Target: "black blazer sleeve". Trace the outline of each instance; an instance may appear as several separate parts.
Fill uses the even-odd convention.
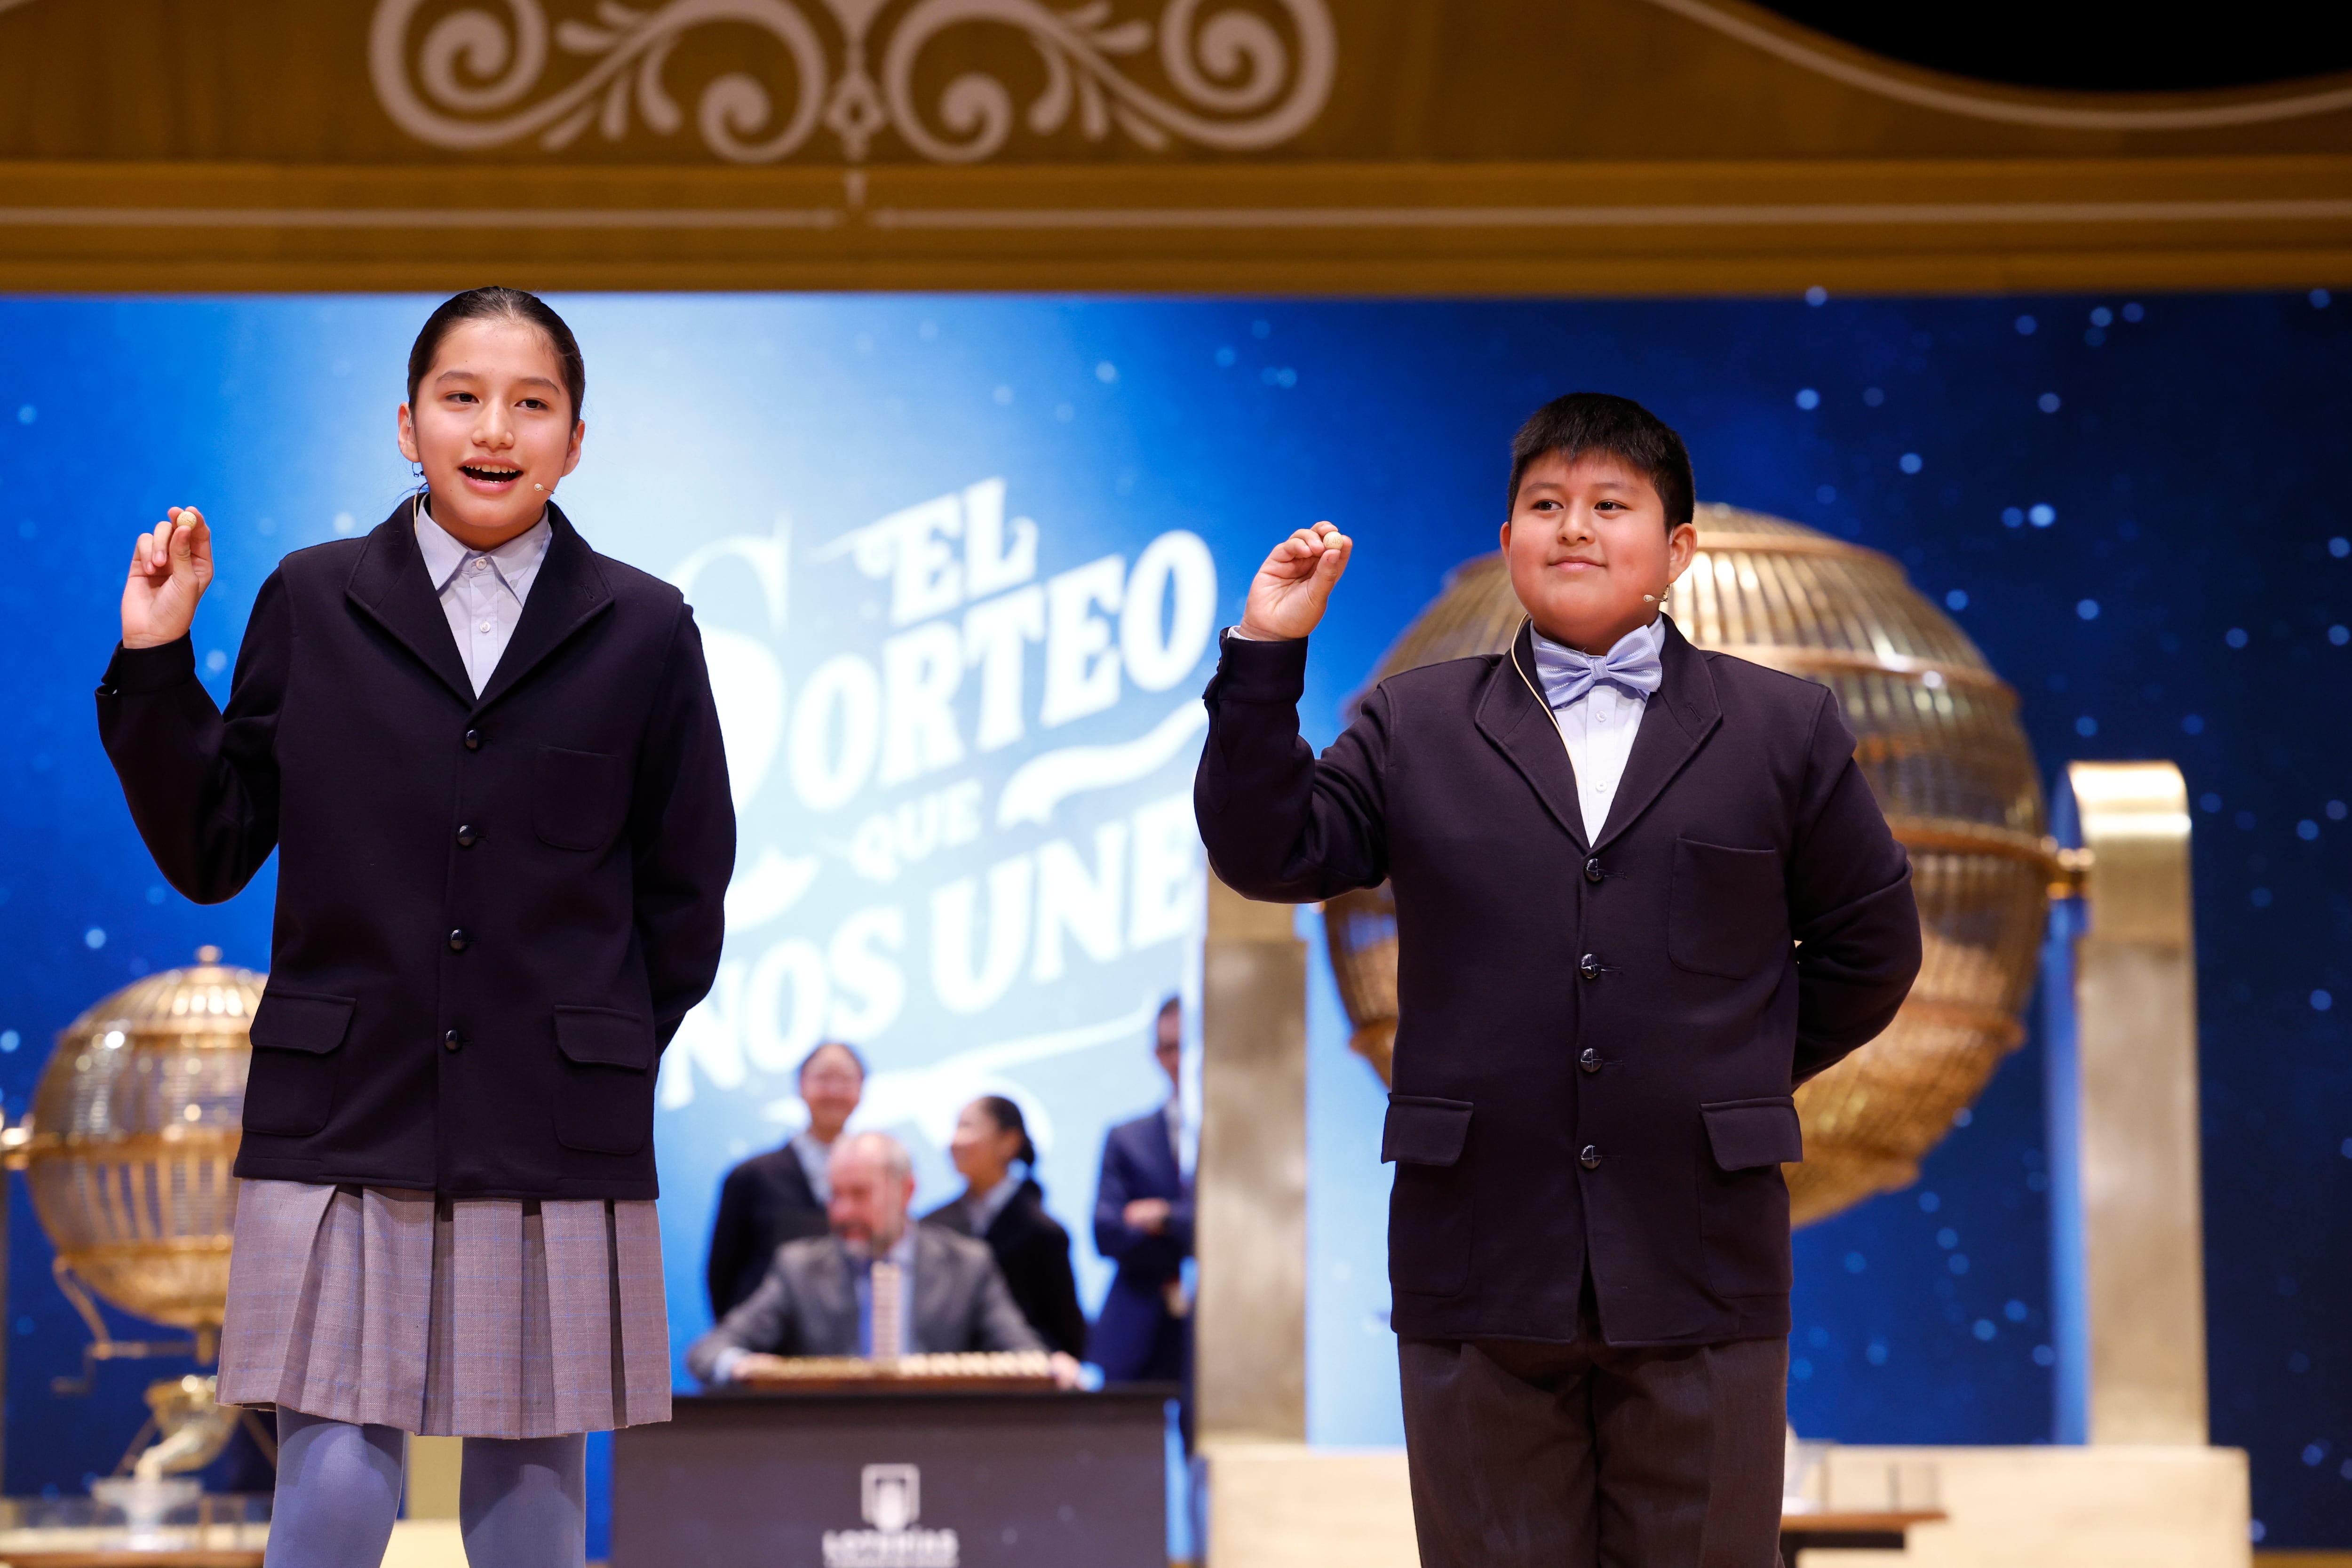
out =
[[[1016,1303],[992,1255],[984,1252],[972,1286],[967,1344],[973,1350],[998,1352],[1038,1352],[1047,1349]]]
[[[635,921],[642,942],[658,1041],[665,1048],[685,1016],[708,993],[716,973],[723,934],[723,898],[735,862],[735,824],[722,741],[698,631],[689,610],[681,606],[665,671],[664,685],[640,757],[630,824],[635,862]]]
[[[706,1286],[714,1321],[720,1320],[749,1293],[741,1281],[757,1248],[759,1227],[754,1211],[757,1187],[748,1162],[730,1170],[723,1182],[713,1224],[706,1270]]]
[[[1799,1004],[1793,1079],[1801,1084],[1876,1037],[1892,1022],[1921,966],[1922,943],[1907,854],[1895,840],[1854,758],[1854,740],[1841,717],[1835,694],[1823,690],[1812,733],[1787,881],[1791,933],[1798,942]]]
[[[1070,1235],[1039,1205],[1029,1206],[1007,1246],[997,1249],[998,1260],[1013,1295],[1024,1318],[1052,1349],[1084,1358],[1089,1325],[1079,1301],[1070,1259]],[[1012,1229],[1001,1219],[989,1238],[994,1247],[999,1230]]]
[[[274,750],[292,643],[290,609],[282,576],[273,572],[258,593],[234,671],[228,710],[223,715],[196,677],[190,638],[142,650],[118,647],[96,696],[100,740],[121,780],[132,817],[164,878],[196,903],[219,903],[240,892],[277,846],[278,779]]]
[[[1106,1140],[1099,1174],[1093,1233],[1098,1254],[1121,1265],[1162,1279],[1178,1277],[1192,1248],[1192,1202],[1181,1195],[1156,1193],[1123,1142],[1121,1128],[1114,1128]],[[1128,1204],[1136,1198],[1167,1195],[1171,1207],[1168,1229],[1156,1235],[1128,1225],[1123,1215]]]
[[[1307,641],[1254,642],[1226,635],[1217,671],[1204,693],[1211,726],[1194,784],[1196,816],[1211,865],[1223,882],[1246,897],[1270,901],[1306,902],[1379,883],[1387,876],[1383,789],[1390,733],[1388,692],[1377,688],[1347,731],[1319,761],[1299,733],[1297,705],[1303,689]]]
[[[687,1363],[692,1374],[707,1384],[713,1381],[719,1355],[728,1349],[788,1355],[797,1353],[793,1333],[793,1282],[786,1268],[772,1267],[757,1289],[690,1345]]]
[[[1087,1348],[1089,1324],[1078,1297],[1070,1258],[1070,1242],[1067,1233],[1055,1226],[1050,1247],[1039,1244],[1031,1277],[1036,1281],[1034,1322],[1053,1348],[1084,1360]]]
[[[1106,1138],[1098,1176],[1093,1231],[1096,1247],[1100,1256],[1120,1264],[1137,1261],[1139,1249],[1155,1238],[1125,1223],[1124,1207],[1136,1195],[1128,1163],[1114,1134]]]

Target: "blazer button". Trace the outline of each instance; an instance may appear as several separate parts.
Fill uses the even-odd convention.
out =
[[[1579,1157],[1580,1164],[1587,1170],[1596,1169],[1602,1162],[1602,1157],[1596,1146],[1588,1143],[1580,1152]]]
[[[468,729],[463,735],[463,743],[467,751],[478,751],[482,743],[482,738],[478,729]]]
[[[463,952],[469,944],[469,937],[463,929],[457,929],[450,931],[448,938],[448,944],[453,951]]]
[[[454,1052],[459,1049],[465,1043],[464,1037],[458,1030],[451,1029],[445,1034],[445,1047],[448,1050]]]
[[[1583,1050],[1579,1058],[1579,1066],[1588,1074],[1596,1073],[1601,1070],[1601,1062],[1595,1048],[1588,1047]]]
[[[1599,884],[1603,879],[1603,872],[1597,858],[1593,858],[1587,860],[1584,867],[1584,875],[1589,883]]]
[[[463,847],[470,847],[476,843],[478,837],[478,831],[471,824],[458,826],[456,836],[457,844]]]
[[[1585,980],[1590,981],[1597,979],[1602,969],[1595,955],[1588,953],[1582,956],[1579,965],[1579,972]]]

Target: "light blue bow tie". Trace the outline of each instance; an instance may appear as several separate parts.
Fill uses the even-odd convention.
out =
[[[1538,632],[1531,632],[1537,675],[1551,708],[1559,710],[1585,697],[1595,685],[1607,684],[1633,696],[1653,694],[1661,687],[1664,622],[1662,617],[1622,637],[1605,656],[1592,656],[1554,642]]]

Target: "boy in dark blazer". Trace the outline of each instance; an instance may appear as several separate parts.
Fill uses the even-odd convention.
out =
[[[1297,731],[1307,643],[1352,547],[1328,522],[1285,540],[1261,567],[1206,696],[1212,726],[1196,780],[1197,816],[1213,868],[1245,896],[1296,903],[1391,881],[1399,925],[1401,1019],[1382,1157],[1396,1163],[1389,1242],[1408,1447],[1422,1559],[1432,1566],[1643,1564],[1764,1568],[1775,1561],[1782,1464],[1790,1261],[1784,1163],[1803,1157],[1793,1089],[1880,1033],[1903,1002],[1921,958],[1909,867],[1862,776],[1834,695],[1821,686],[1690,646],[1660,610],[1696,549],[1690,464],[1679,437],[1638,404],[1582,393],[1548,404],[1516,437],[1503,550],[1528,621],[1507,653],[1428,666],[1384,680],[1319,761]]]

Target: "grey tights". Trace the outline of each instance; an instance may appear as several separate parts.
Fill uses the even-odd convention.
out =
[[[406,1436],[395,1427],[331,1421],[282,1408],[278,1412],[279,1457],[275,1505],[266,1556],[266,1568],[377,1568],[384,1553],[402,1496]],[[584,1436],[514,1440],[467,1438],[464,1444],[459,1508],[461,1530],[469,1563],[478,1568],[581,1568],[585,1561]]]

